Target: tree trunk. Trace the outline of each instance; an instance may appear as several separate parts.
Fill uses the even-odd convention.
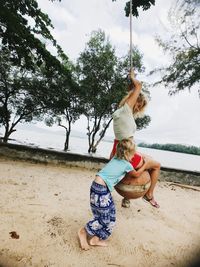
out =
[[[96,153],[97,150],[95,146],[92,146],[91,151],[92,153]]]
[[[16,131],[16,129],[11,128],[9,131],[9,127],[5,127],[5,133],[2,139],[4,143],[7,143],[9,139],[9,137],[12,133]]]
[[[8,134],[5,134],[3,138],[3,142],[6,143],[8,142],[9,136]]]
[[[64,151],[70,150],[69,149],[69,139],[71,131],[71,121],[68,117],[68,130],[67,127],[61,126],[65,128],[66,132],[66,136],[64,146]]]
[[[103,138],[105,135],[106,131],[110,124],[112,120],[112,117],[108,122],[104,127],[105,128],[101,131],[100,136],[100,137],[96,142],[96,144],[93,144],[92,151],[94,153],[96,153],[97,149],[97,145],[98,146],[100,142]]]
[[[90,143],[88,151],[88,153],[96,153],[96,149],[94,145],[95,137],[96,133],[92,133],[94,134],[90,135]]]
[[[69,147],[69,131],[66,130],[66,136],[64,146],[64,151],[67,151]]]

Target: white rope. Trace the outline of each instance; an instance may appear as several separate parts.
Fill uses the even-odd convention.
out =
[[[132,56],[132,0],[130,0],[130,67],[131,71],[133,67]]]

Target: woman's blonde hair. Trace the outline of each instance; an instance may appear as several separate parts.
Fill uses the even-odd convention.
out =
[[[130,159],[133,155],[135,153],[136,147],[132,140],[130,139],[124,139],[118,142],[120,143],[117,144],[116,153],[116,157],[120,159],[124,159],[128,161],[130,161]]]
[[[141,92],[140,93],[138,97],[136,102],[139,104],[139,111],[135,112],[134,110],[134,106],[132,111],[133,113],[134,116],[137,112],[137,115],[139,115],[143,113],[148,103],[148,99],[145,93]],[[127,95],[123,98],[119,104],[119,107],[122,107],[126,102],[132,92],[133,91],[129,91]]]

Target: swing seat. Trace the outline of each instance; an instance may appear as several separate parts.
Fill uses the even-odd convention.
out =
[[[148,171],[144,171],[139,177],[135,178],[130,177],[128,174],[115,186],[115,190],[123,197],[127,199],[136,199],[144,196],[150,187],[151,183],[151,181],[150,176]]]

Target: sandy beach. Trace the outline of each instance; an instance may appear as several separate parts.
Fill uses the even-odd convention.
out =
[[[161,207],[157,210],[141,199],[131,200],[131,207],[127,209],[121,207],[121,196],[114,192],[113,194],[117,209],[117,224],[109,241],[108,248],[93,247],[88,251],[82,251],[77,238],[77,231],[82,226],[92,217],[89,205],[89,188],[96,172],[81,168],[68,167],[60,165],[42,164],[37,164],[0,158],[0,267],[27,267],[31,266],[38,267],[102,267],[106,266],[129,267],[143,267],[190,266],[194,258],[198,256],[200,245],[200,192],[175,186],[169,183],[160,181],[156,190],[156,197]]]

